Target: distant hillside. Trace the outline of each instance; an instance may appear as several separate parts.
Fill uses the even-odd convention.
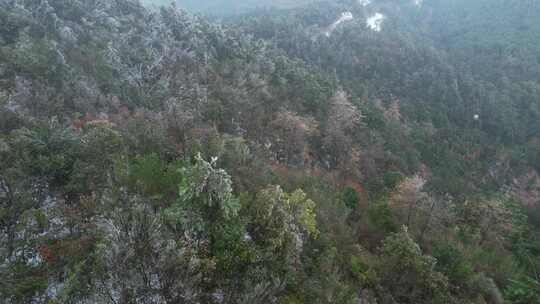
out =
[[[206,1],[188,0],[177,0],[178,5],[182,8],[186,9],[189,11],[201,13],[206,13],[214,15],[227,15],[244,13],[252,9],[259,8],[273,7],[282,8],[292,8],[315,2],[315,0],[250,0],[210,0]],[[160,5],[165,4],[169,4],[171,0],[143,0],[144,3],[152,3]]]

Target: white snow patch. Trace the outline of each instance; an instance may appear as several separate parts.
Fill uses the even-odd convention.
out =
[[[21,107],[17,104],[12,100],[11,99],[5,107],[7,107],[5,108],[12,112],[17,112],[17,110]]]
[[[358,3],[363,6],[365,7],[371,4],[371,0],[358,0]]]
[[[45,293],[49,299],[56,299],[60,293],[64,288],[64,283],[61,283],[54,280],[50,280],[47,288],[45,292]]]
[[[218,290],[212,294],[212,296],[217,303],[223,303],[223,302],[225,298],[224,292],[222,290]]]
[[[61,38],[66,41],[72,43],[76,43],[78,39],[77,35],[75,33],[72,28],[68,27],[69,26],[64,26],[59,32]]]
[[[414,0],[414,4],[419,7],[421,7],[423,3],[423,0]]]
[[[386,17],[383,14],[379,13],[375,13],[375,14],[368,18],[366,22],[368,28],[370,28],[370,29],[378,32],[381,31],[383,22]]]
[[[354,20],[354,17],[352,13],[348,11],[342,13],[339,19],[338,19],[331,25],[329,27],[325,33],[325,34],[328,38],[334,30],[342,23],[348,21]]]
[[[43,261],[43,259],[39,253],[35,252],[36,253],[30,253],[30,255],[27,260],[27,265],[31,266],[35,266],[33,267],[40,265]]]

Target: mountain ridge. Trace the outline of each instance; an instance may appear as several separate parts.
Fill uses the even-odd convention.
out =
[[[256,9],[217,18],[195,15],[176,6],[147,8],[134,0],[42,0],[9,0],[0,2],[0,277],[0,297],[7,303],[188,303],[192,304],[415,303],[535,303],[540,301],[540,279],[535,271],[540,265],[540,77],[535,39],[537,19],[521,18],[522,24],[508,30],[508,21],[522,14],[535,16],[534,2],[499,1],[485,9],[489,1],[370,1],[317,2],[296,8]],[[464,10],[483,19],[473,26],[461,22]],[[375,24],[366,22],[378,13],[385,17]]]

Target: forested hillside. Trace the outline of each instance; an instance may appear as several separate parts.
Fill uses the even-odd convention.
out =
[[[172,3],[177,4],[180,8],[188,10],[193,13],[202,14],[218,17],[222,17],[249,12],[255,9],[270,8],[278,8],[285,9],[297,7],[316,2],[315,0],[244,0],[240,1],[236,0],[206,0],[202,1],[194,0],[142,0],[141,3],[152,6],[168,5]]]
[[[278,1],[271,9],[261,2],[187,1],[159,7],[164,1],[144,1],[150,8],[135,0],[2,0],[0,8],[0,303],[187,303],[198,304],[419,303],[529,304],[540,302],[540,2],[530,0],[372,0],[305,2]],[[219,22],[194,15],[183,7],[221,16]]]

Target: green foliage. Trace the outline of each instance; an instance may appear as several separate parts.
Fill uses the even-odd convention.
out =
[[[403,175],[399,172],[392,171],[390,172],[385,173],[383,178],[385,186],[389,189],[393,189],[395,187],[404,179]]]
[[[381,260],[377,268],[380,283],[391,296],[396,301],[400,303],[450,303],[450,294],[448,288],[448,279],[441,273],[435,270],[436,260],[432,256],[423,255],[421,249],[412,239],[404,227],[403,230],[390,236],[385,240],[381,249]]]
[[[367,287],[374,287],[377,282],[377,275],[370,262],[373,263],[373,259],[370,260],[363,256],[357,257],[359,256],[351,256],[351,270],[354,275],[361,285]]]
[[[85,125],[82,131],[79,135],[80,144],[78,148],[78,156],[73,165],[69,183],[65,189],[72,192],[87,193],[100,189],[107,181],[107,174],[113,166],[115,159],[120,155],[123,148],[123,140],[121,135],[110,123],[104,122],[90,122]]]
[[[223,263],[227,264],[238,258],[233,252],[242,256],[247,254],[237,242],[244,236],[243,227],[238,220],[238,215],[241,206],[239,200],[232,194],[232,182],[229,175],[223,170],[215,168],[215,159],[208,163],[198,154],[193,165],[177,169],[171,174],[180,174],[181,179],[179,186],[178,199],[163,211],[165,217],[178,233],[185,233],[197,237],[209,238],[214,252]],[[155,156],[151,157],[145,161],[156,162]],[[176,175],[172,175],[172,182]],[[160,187],[166,186],[160,183]],[[233,267],[230,265],[222,267]]]
[[[123,144],[121,135],[114,127],[111,123],[102,121],[98,121],[94,122],[90,122],[84,125],[81,139],[84,145],[84,150],[86,154],[96,154],[101,153],[105,155],[109,158],[116,153],[121,152],[118,150],[122,149]]]
[[[324,74],[317,73],[305,67],[297,62],[282,56],[276,59],[276,65],[274,74],[272,76],[272,83],[283,91],[283,95],[290,99],[295,101],[294,104],[303,105],[305,111],[316,115],[326,112],[326,102],[333,94],[336,88],[336,84],[330,79],[325,77]]]
[[[43,292],[48,287],[47,278],[44,274],[44,270],[39,267],[26,266],[22,261],[18,261],[17,263],[11,266],[5,274],[4,279],[0,285],[0,295],[5,300],[20,303],[30,302],[35,295]]]
[[[505,297],[509,303],[516,304],[536,303],[540,302],[540,283],[532,278],[526,277],[519,280],[511,280],[510,283],[505,290]]]
[[[38,77],[46,81],[51,81],[53,84],[62,74],[54,74],[57,68],[54,44],[50,41],[45,39],[33,39],[26,33],[19,36],[18,40],[11,48],[9,47],[1,48],[1,53],[6,55],[7,59],[11,61],[15,68],[23,73],[32,75],[34,77]]]
[[[315,211],[315,204],[312,200],[308,199],[305,193],[301,190],[297,190],[291,194],[286,193],[278,186],[263,190],[257,194],[256,200],[249,208],[249,213],[252,214],[255,227],[260,225],[261,230],[254,228],[257,235],[255,238],[268,244],[274,248],[288,247],[295,243],[301,246],[302,240],[310,236],[316,238],[319,233],[317,226]],[[296,248],[295,244],[292,248]]]
[[[187,168],[183,174],[187,177],[180,186],[180,200],[186,202],[192,201],[200,204],[199,208],[208,208],[210,212],[209,216],[218,216],[225,219],[229,219],[237,215],[240,207],[238,200],[233,196],[232,182],[229,175],[224,170],[215,168],[216,159],[211,160],[211,163],[206,161],[198,154],[195,159],[195,164]]]
[[[476,270],[485,273],[486,276],[493,279],[500,286],[505,286],[508,282],[504,281],[510,278],[521,275],[521,270],[517,261],[512,255],[506,254],[503,252],[498,252],[493,249],[486,246],[487,247],[474,250],[471,257],[472,263],[476,266]]]
[[[341,199],[348,208],[352,210],[356,210],[358,207],[359,200],[359,196],[356,190],[350,187],[346,187],[342,192],[341,195]]]
[[[474,273],[472,266],[465,258],[462,252],[450,244],[443,243],[441,244],[437,244],[432,253],[433,256],[437,261],[435,269],[448,277],[450,283],[466,289]]]
[[[264,303],[502,303],[501,289],[509,303],[538,303],[537,271],[540,267],[540,222],[537,215],[540,101],[537,6],[525,1],[424,1],[419,8],[408,1],[376,1],[365,7],[353,1],[325,1],[290,10],[259,10],[215,24],[170,6],[150,10],[132,0],[102,1],[0,1],[0,278],[0,298],[10,303]],[[221,13],[252,7],[268,1],[217,1]],[[375,33],[365,26],[365,18],[375,11],[384,12],[383,30]],[[325,36],[328,27],[345,10],[355,17]],[[289,8],[305,2],[286,0],[271,4]],[[213,4],[199,1],[193,4],[206,10]],[[410,230],[398,228],[406,222]]]
[[[492,200],[483,200],[475,202],[466,202],[456,207],[456,212],[460,222],[460,233],[467,241],[475,243],[490,243],[500,245],[506,245],[513,232],[520,228],[514,224],[513,218],[514,214],[506,202],[496,199]]]
[[[40,210],[36,210],[34,213],[34,216],[38,226],[40,230],[44,230],[48,227],[49,223],[48,221],[49,221],[46,214]]]
[[[141,189],[143,194],[156,199],[164,199],[169,194],[177,192],[178,184],[182,178],[181,163],[166,164],[156,153],[141,157],[137,157],[133,160],[132,169],[130,170],[129,179],[135,189]]]
[[[21,171],[30,176],[42,177],[47,179],[54,185],[62,185],[66,183],[72,171],[74,162],[76,161],[78,139],[69,128],[64,127],[56,118],[52,118],[47,124],[30,129],[23,128],[16,131],[13,137],[13,145],[15,152],[18,156],[17,161],[17,165]]]
[[[376,203],[371,205],[367,211],[368,220],[371,226],[375,229],[384,231],[386,233],[394,232],[397,231],[397,226],[394,222],[391,209],[387,203],[382,202]]]

